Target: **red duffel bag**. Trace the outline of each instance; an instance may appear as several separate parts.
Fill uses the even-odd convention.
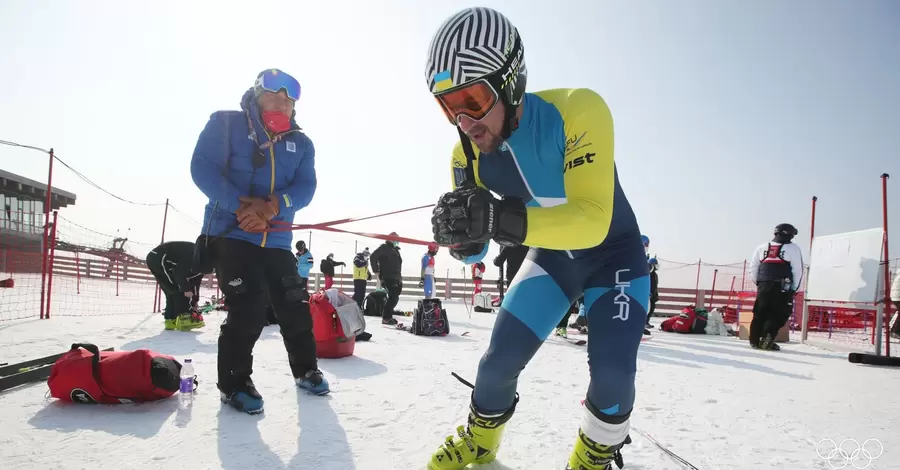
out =
[[[71,350],[58,359],[52,367],[48,382],[52,397],[71,402],[94,404],[112,404],[153,401],[169,397],[179,390],[181,364],[172,357],[145,349],[130,351],[101,351],[93,344],[77,343],[72,345]]]

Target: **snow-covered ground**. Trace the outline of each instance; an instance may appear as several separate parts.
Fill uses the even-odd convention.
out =
[[[46,321],[31,319],[0,323],[0,362],[11,362],[64,351],[75,341],[120,349],[149,348],[194,361],[201,384],[191,406],[179,406],[179,397],[142,405],[93,406],[65,404],[46,398],[46,384],[36,384],[0,393],[0,469],[147,469],[172,468],[221,469],[422,470],[431,453],[465,418],[470,391],[449,374],[454,371],[471,380],[490,336],[494,315],[473,312],[470,320],[463,305],[446,303],[453,323],[450,337],[422,338],[370,322],[373,341],[357,344],[355,357],[319,362],[332,384],[332,395],[317,398],[294,390],[278,326],[267,327],[256,347],[254,380],[266,399],[266,413],[251,417],[220,405],[214,383],[217,330],[222,314],[207,315],[207,327],[199,333],[163,332],[160,315],[57,317]],[[677,335],[657,332],[640,346],[637,401],[632,420],[634,443],[624,449],[625,469],[685,469],[648,440],[647,434],[700,469],[840,469],[845,463],[838,457],[829,463],[816,455],[819,440],[879,439],[885,452],[867,466],[864,458],[845,468],[899,469],[900,374],[897,370],[849,364],[845,355],[794,343],[783,345],[780,352],[755,351],[734,338]],[[577,431],[588,374],[585,349],[551,338],[520,377],[521,402],[509,426],[498,461],[480,469],[562,470]],[[412,309],[412,302],[403,301],[400,308]],[[850,440],[843,449],[855,450]]]

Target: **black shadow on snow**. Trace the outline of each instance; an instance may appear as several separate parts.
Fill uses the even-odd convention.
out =
[[[807,345],[803,345],[797,340],[789,343],[787,348],[783,348],[779,351],[773,352],[775,355],[787,353],[787,354],[813,357],[827,359],[841,358],[841,353],[822,353],[799,351],[792,347],[794,345],[801,345],[811,349],[814,347]],[[733,337],[711,336],[698,335],[704,342],[723,344],[727,346],[741,347],[750,348],[749,343],[745,340],[738,340]],[[798,331],[792,331],[792,335],[799,335]],[[667,333],[667,335],[674,335],[678,333]],[[760,354],[765,354],[761,350]],[[786,343],[779,343],[783,345]]]
[[[355,355],[337,359],[318,359],[319,368],[339,378],[352,379],[357,379],[375,376],[387,372],[388,368],[384,365],[364,358]]]
[[[177,395],[170,398],[148,403],[108,405],[100,404],[93,405],[67,402],[54,399],[32,417],[27,423],[38,429],[50,430],[67,433],[88,430],[103,432],[117,436],[133,436],[143,439],[149,439],[156,435],[166,421],[178,407]],[[178,416],[183,422],[186,417]]]
[[[220,462],[220,468],[224,470],[245,470],[254,468],[267,469],[275,469],[286,468],[281,460],[262,439],[258,426],[259,421],[265,418],[264,414],[250,415],[236,410],[226,405],[222,405],[217,415],[217,450]]]
[[[330,468],[352,470],[356,469],[353,459],[353,454],[345,431],[338,421],[338,417],[331,405],[331,396],[314,396],[305,391],[298,389],[298,421],[299,433],[297,453],[286,466],[290,469],[317,468]],[[258,468],[267,468],[262,465]]]
[[[685,344],[685,347],[688,348],[711,353],[718,355],[718,357],[731,355],[752,358],[774,358],[779,361],[790,362],[800,364],[815,365],[815,363],[777,356],[773,356],[771,352],[751,350],[748,342],[739,344],[747,349],[731,348],[718,348],[695,343]]]
[[[719,356],[707,356],[700,354],[693,354],[689,352],[666,348],[648,344],[642,344],[640,350],[662,356],[680,359],[686,361],[690,361],[720,366],[728,366],[760,372],[774,375],[778,375],[793,379],[812,380],[810,377],[781,371],[765,366]]]
[[[186,332],[178,331],[165,331],[165,330],[154,336],[132,341],[121,346],[121,350],[126,351],[140,349],[148,349],[157,352],[173,356],[177,358],[201,353],[216,353],[218,348],[217,344],[204,343],[199,340],[199,332],[190,331]]]
[[[639,349],[638,354],[638,359],[661,364],[693,368],[704,368],[696,363],[672,360],[663,355],[656,354],[656,351],[648,351],[642,345]]]

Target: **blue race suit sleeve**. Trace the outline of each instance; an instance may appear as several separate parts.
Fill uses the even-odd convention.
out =
[[[311,139],[304,135],[304,139],[306,142],[303,158],[300,165],[295,172],[291,185],[280,192],[279,197],[280,212],[286,211],[295,212],[308,206],[313,198],[317,188],[317,178],[315,166],[315,149]]]
[[[191,175],[196,186],[212,201],[218,203],[218,207],[229,212],[234,212],[238,210],[241,204],[238,198],[244,194],[230,181],[225,173],[225,167],[229,156],[228,129],[225,120],[229,118],[226,113],[216,113],[211,115],[196,144],[191,161]]]

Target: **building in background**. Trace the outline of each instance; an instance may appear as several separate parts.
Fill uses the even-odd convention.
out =
[[[45,221],[44,205],[47,198],[47,185],[0,169],[0,272],[6,272],[10,254],[15,251],[20,261],[16,263],[20,269],[25,268],[21,262],[22,256],[32,259],[38,259],[27,254],[40,253],[43,237],[44,219]],[[53,187],[51,197],[51,211],[75,204],[76,195]],[[36,268],[40,273],[40,264]]]

